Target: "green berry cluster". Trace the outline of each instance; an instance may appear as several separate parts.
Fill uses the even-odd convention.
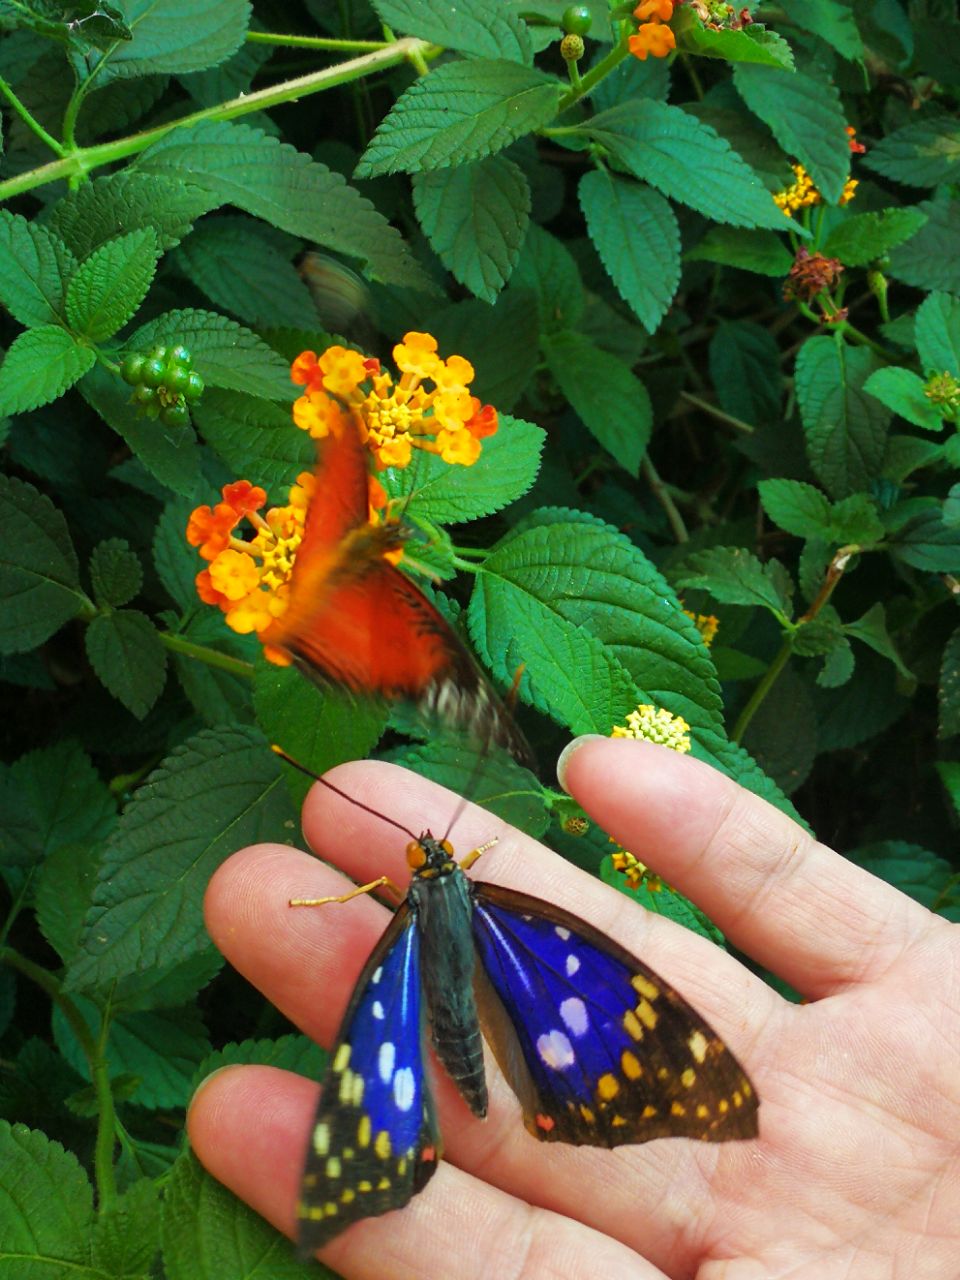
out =
[[[159,344],[146,354],[137,352],[127,354],[121,364],[121,377],[134,388],[132,400],[141,412],[150,417],[159,417],[163,424],[170,427],[186,427],[190,420],[188,404],[197,401],[203,393],[204,383],[199,374],[191,369],[192,357],[184,345],[168,347]]]

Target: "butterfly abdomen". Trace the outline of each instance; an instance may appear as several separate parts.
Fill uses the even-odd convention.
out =
[[[434,1047],[446,1071],[475,1115],[482,1117],[487,1113],[487,1091],[484,1068],[482,1040],[473,986],[475,955],[471,924],[472,906],[468,879],[455,867],[452,872],[430,879],[414,879],[407,897],[418,918],[421,940],[423,985]]]

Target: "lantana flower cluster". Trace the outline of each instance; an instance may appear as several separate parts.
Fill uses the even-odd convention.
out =
[[[625,724],[613,726],[611,737],[643,739],[661,744],[682,754],[689,752],[691,747],[688,724],[683,718],[651,704],[641,704],[627,715]],[[610,856],[613,867],[624,875],[628,887],[635,890],[643,886],[652,892],[660,892],[665,885],[660,876],[630,852],[620,848]]]
[[[401,376],[395,381],[378,360],[341,346],[332,346],[319,355],[306,350],[292,363],[291,378],[305,392],[293,405],[294,422],[317,440],[340,430],[351,420],[380,467],[407,467],[416,448],[437,454],[450,464],[472,465],[481,454],[481,440],[497,431],[497,411],[470,393],[469,386],[475,375],[472,364],[458,354],[442,359],[437,353],[437,340],[428,333],[409,332],[393,349],[393,357]]]
[[[649,55],[659,58],[665,57],[677,46],[674,33],[668,24],[673,15],[674,5],[673,0],[642,0],[634,10],[633,15],[641,23],[637,32],[630,36],[628,42],[630,53],[644,62]]]
[[[791,166],[796,181],[782,191],[774,194],[772,198],[779,208],[789,217],[803,208],[823,204],[823,197],[803,165],[796,163]],[[845,205],[853,199],[859,183],[857,179],[849,178],[845,183],[838,205]],[[865,147],[856,140],[856,130],[851,126],[847,126],[846,131],[849,141],[849,145],[851,153],[864,153]]]

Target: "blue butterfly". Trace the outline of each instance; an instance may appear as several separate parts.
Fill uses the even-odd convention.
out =
[[[480,1026],[522,1105],[526,1128],[540,1140],[611,1147],[670,1136],[716,1141],[752,1138],[758,1133],[758,1098],[743,1069],[713,1030],[678,993],[632,955],[579,918],[534,897],[471,879],[463,873],[480,851],[457,863],[450,844],[426,833],[406,849],[413,876],[407,894],[360,975],[331,1055],[309,1144],[297,1213],[300,1249],[306,1257],[355,1221],[402,1207],[428,1183],[441,1156],[442,1144],[425,1065],[427,1022],[437,1055],[474,1114],[482,1118],[488,1109]],[[385,878],[347,894],[341,901],[388,882]]]

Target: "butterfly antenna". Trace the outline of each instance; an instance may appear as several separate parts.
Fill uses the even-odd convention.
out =
[[[400,830],[412,840],[418,840],[417,836],[402,824],[347,793],[288,754],[278,744],[271,744],[271,750],[283,760],[301,772],[358,808]]]

